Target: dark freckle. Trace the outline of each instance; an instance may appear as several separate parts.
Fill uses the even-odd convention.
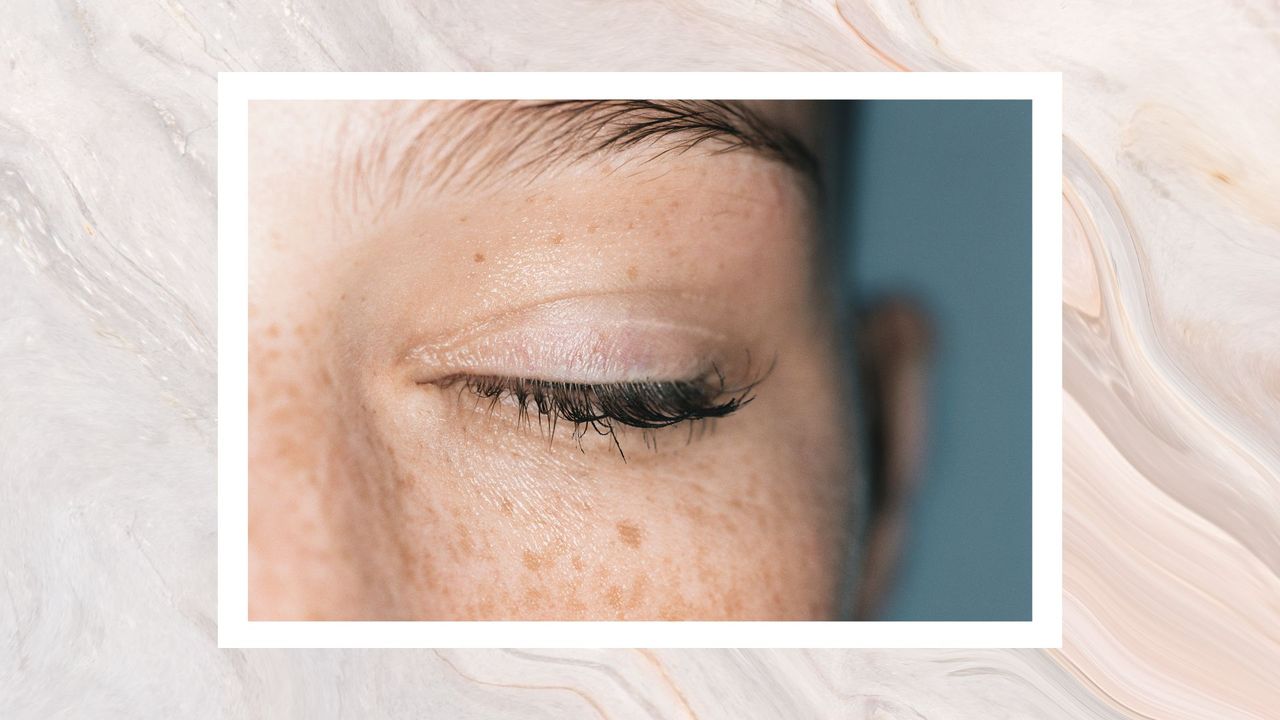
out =
[[[462,215],[457,218],[457,222],[461,224],[461,223],[465,223],[468,221],[468,217],[466,215]]]
[[[473,255],[473,260],[477,263],[483,263],[487,257],[482,253],[478,252]]]
[[[638,276],[638,271],[636,266],[629,266],[627,270],[627,277],[631,280],[636,280]]]
[[[633,549],[639,547],[643,539],[644,532],[642,528],[632,522],[626,521],[617,523],[616,528],[619,537],[622,542]]]
[[[556,233],[551,239],[552,244],[557,245],[563,244],[564,237],[564,233]]]
[[[1221,182],[1225,184],[1233,184],[1233,182],[1229,175],[1225,173],[1220,171],[1216,171],[1211,175],[1216,179]]]

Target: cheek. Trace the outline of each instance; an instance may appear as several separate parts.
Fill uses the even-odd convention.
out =
[[[755,430],[739,433],[719,430],[714,452],[706,451],[701,440],[672,456],[634,454],[627,464],[612,454],[587,461],[495,439],[481,429],[432,412],[421,388],[370,370],[370,362],[341,352],[354,341],[342,334],[343,323],[327,319],[257,326],[250,342],[250,484],[251,616],[258,618],[630,618],[634,619],[825,618],[834,611],[847,485],[837,441],[822,432],[835,424],[832,409],[807,407],[804,415],[787,415],[785,397],[814,396],[820,372],[798,368],[777,373],[769,393],[754,406]]]
[[[435,423],[405,389],[389,386],[369,398],[385,411],[371,417],[377,435],[393,448],[396,500],[403,521],[396,532],[407,554],[401,559],[401,586],[415,588],[404,611],[414,616],[483,619],[618,619],[825,618],[833,613],[846,484],[830,451],[781,442],[764,448],[751,439],[725,444],[713,458],[690,453],[672,462],[633,453],[628,464],[613,456],[586,464],[527,450],[527,446],[497,447],[478,431]]]

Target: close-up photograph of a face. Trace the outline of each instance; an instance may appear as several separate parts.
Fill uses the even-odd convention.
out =
[[[1030,619],[1030,110],[1027,102],[585,100],[581,101],[254,101],[248,110],[248,587],[250,620],[715,620]]]

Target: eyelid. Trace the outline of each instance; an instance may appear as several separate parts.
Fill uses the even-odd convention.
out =
[[[726,335],[696,322],[687,305],[678,298],[639,298],[622,295],[564,298],[518,310],[475,325],[447,338],[418,345],[409,350],[405,358],[412,364],[415,383],[424,383],[459,374],[485,375],[589,384],[688,379],[707,373],[709,361],[725,343]]]

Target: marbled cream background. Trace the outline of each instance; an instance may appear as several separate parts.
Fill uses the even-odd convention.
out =
[[[616,2],[263,2],[7,0],[0,7],[0,585],[0,717],[429,717],[1280,718],[1280,155],[1280,11],[1274,2],[919,0],[915,2],[620,1]],[[1050,651],[223,651],[215,645],[215,101],[218,70],[543,70],[582,69],[947,69],[1062,70],[1065,88],[1064,453],[1064,648]]]

